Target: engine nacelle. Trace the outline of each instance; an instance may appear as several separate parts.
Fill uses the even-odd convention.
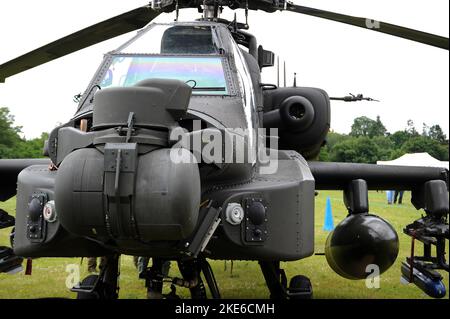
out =
[[[264,91],[264,128],[278,128],[279,149],[295,150],[303,155],[306,159],[311,159],[317,156],[324,143],[325,139],[330,127],[330,104],[328,94],[323,90],[314,88],[294,87],[288,88],[280,88]]]
[[[123,154],[120,177],[116,177],[115,168],[111,167],[115,163],[108,160],[108,154],[114,153],[105,148],[105,155],[94,148],[76,150],[66,157],[59,168],[55,186],[55,196],[56,210],[60,212],[60,220],[63,227],[73,234],[104,240],[109,237],[124,240],[156,241],[163,240],[178,240],[186,238],[191,234],[197,223],[200,200],[200,178],[198,168],[191,152],[179,148],[177,155],[181,157],[179,164],[171,160],[170,149],[160,149],[134,157],[133,150],[122,150]]]

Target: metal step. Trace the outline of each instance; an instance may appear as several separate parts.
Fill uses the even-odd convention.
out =
[[[15,222],[15,218],[14,217],[9,215],[8,213],[1,209],[0,210],[0,229],[6,228],[14,226]]]
[[[23,262],[23,258],[16,256],[13,251],[12,248],[8,247],[0,246],[0,273],[4,273],[13,274],[17,273],[23,270],[22,264]]]

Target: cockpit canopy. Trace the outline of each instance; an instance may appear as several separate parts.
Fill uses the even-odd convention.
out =
[[[132,86],[141,81],[147,79],[175,79],[183,81],[192,87],[194,95],[228,95],[227,83],[226,83],[222,61],[220,57],[210,57],[198,56],[194,57],[184,56],[145,56],[133,55],[129,56],[117,55],[112,58],[112,61],[99,86],[103,88],[115,86],[127,87]]]
[[[199,118],[214,127],[251,129],[255,127],[256,115],[252,79],[242,52],[238,45],[234,40],[227,26],[221,23],[203,21],[201,22],[176,22],[168,24],[152,24],[141,30],[130,40],[115,50],[106,54],[102,63],[93,77],[81,99],[75,118],[79,118],[93,111],[95,103],[95,94],[100,89],[119,87],[131,87],[144,80],[161,79],[169,79],[181,81],[192,87],[192,94],[187,112],[195,118]]]
[[[183,25],[174,25],[156,24],[144,30],[136,37],[112,53],[111,60],[98,85],[102,88],[113,87],[128,87],[146,79],[179,79],[192,87],[194,95],[229,95],[229,90],[225,72],[225,59],[221,51],[215,31],[215,26]]]

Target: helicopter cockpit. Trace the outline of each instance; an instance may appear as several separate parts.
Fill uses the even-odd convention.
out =
[[[88,116],[92,112],[95,101],[94,95],[98,90],[116,87],[130,87],[143,80],[156,79],[175,79],[184,82],[192,88],[192,95],[189,103],[188,117],[192,119],[200,119],[206,127],[247,129],[252,132],[254,128],[259,127],[254,87],[259,87],[259,67],[257,71],[258,79],[254,79],[254,75],[250,74],[247,60],[238,45],[234,40],[227,26],[221,23],[203,21],[201,22],[175,22],[167,24],[151,24],[137,33],[134,37],[117,49],[106,54],[103,61],[81,99],[76,115],[75,120]]]
[[[220,53],[218,41],[214,40],[215,36],[213,29],[209,26],[179,25],[156,25],[133,41],[120,48],[118,53],[113,55],[108,69],[104,75],[100,84],[101,88],[116,86],[131,86],[142,80],[156,78],[181,80],[191,86],[194,95],[228,95],[228,86],[225,75],[223,57]]]
[[[164,79],[177,79],[186,83],[192,87],[193,94],[214,95],[227,95],[228,91],[222,64],[221,59],[217,57],[190,57],[144,56],[115,56],[100,85],[103,89],[112,86],[132,86],[142,80],[155,78]]]

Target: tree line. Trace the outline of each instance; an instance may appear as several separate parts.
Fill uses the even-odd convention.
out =
[[[423,123],[422,132],[418,132],[412,120],[407,122],[404,130],[389,133],[386,129],[379,116],[374,120],[364,116],[355,119],[353,123],[349,134],[342,134],[332,131],[328,134],[327,143],[322,149],[318,159],[324,161],[370,163],[374,163],[378,160],[391,160],[397,158],[406,153],[426,152],[437,159],[445,161],[449,161],[449,142],[441,127],[437,125],[428,126]],[[22,127],[14,125],[14,117],[6,107],[0,107],[0,158],[4,159],[11,158],[42,158],[44,141],[48,139],[48,133],[42,133],[39,138],[27,139],[21,137]]]
[[[331,131],[327,137],[327,144],[323,147],[319,156],[319,160],[323,161],[346,162],[369,163],[375,163],[379,160],[393,160],[407,153],[413,153],[426,152],[438,160],[445,161],[449,161],[449,142],[441,127],[438,125],[429,126],[423,123],[422,132],[418,132],[412,120],[407,121],[405,129],[391,133],[389,133],[378,115],[376,120],[363,116],[355,119],[353,123],[349,134],[342,134]]]
[[[22,138],[20,135],[22,132],[22,127],[14,125],[14,117],[6,107],[0,107],[0,159],[21,158],[43,158],[43,149],[44,143],[48,138],[48,133],[42,133],[39,138],[29,139]]]

